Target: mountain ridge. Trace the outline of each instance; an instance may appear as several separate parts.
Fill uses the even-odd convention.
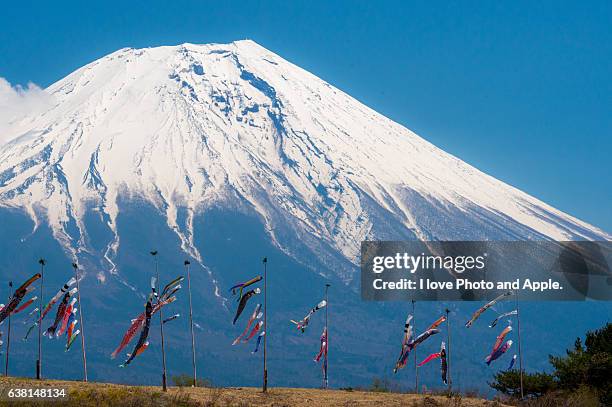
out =
[[[485,222],[508,223],[517,230],[499,234],[501,238],[610,239],[610,235],[561,212],[489,176],[436,147],[405,128],[385,118],[334,87],[247,39],[228,44],[182,45],[140,49],[124,48],[83,67],[45,89],[54,97],[56,105],[35,118],[21,119],[11,140],[0,148],[0,205],[23,207],[38,225],[39,219],[33,204],[44,206],[56,237],[73,257],[86,246],[86,231],[80,222],[86,202],[96,202],[112,231],[117,217],[116,201],[119,194],[140,195],[154,204],[168,218],[168,227],[178,232],[184,252],[201,261],[190,226],[193,212],[215,203],[227,204],[234,194],[263,218],[275,243],[289,254],[294,251],[275,236],[275,216],[279,214],[294,229],[289,232],[307,239],[312,249],[318,246],[318,239],[356,265],[361,239],[413,238],[440,240],[462,236],[436,224],[433,218],[453,218],[445,209],[449,208]],[[387,217],[401,225],[394,234],[375,229],[377,217]],[[113,273],[112,255],[120,238],[116,235],[104,254]],[[73,221],[81,239],[77,244],[65,225]],[[178,225],[178,211],[187,210],[186,225]],[[422,207],[424,221],[416,219]],[[339,273],[350,280],[348,269]]]

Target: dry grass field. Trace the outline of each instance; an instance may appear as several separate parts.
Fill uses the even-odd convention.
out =
[[[263,394],[259,388],[206,388],[170,387],[168,393],[163,393],[159,387],[140,387],[101,383],[87,383],[68,381],[45,380],[41,382],[27,378],[0,378],[1,405],[23,406],[28,405],[61,405],[85,407],[90,406],[132,406],[136,407],[161,406],[235,406],[243,407],[250,406],[299,406],[316,407],[339,406],[355,407],[362,406],[453,407],[500,407],[504,405],[491,401],[461,397],[429,396],[408,394],[337,390],[329,390],[294,388],[270,388],[267,394]],[[7,393],[10,388],[66,388],[68,396],[62,401],[32,400],[8,400]]]

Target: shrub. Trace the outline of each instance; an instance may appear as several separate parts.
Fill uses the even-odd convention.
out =
[[[389,392],[389,384],[387,379],[374,378],[371,385],[369,389],[369,391],[376,392]]]
[[[523,380],[524,395],[527,397],[539,397],[557,388],[553,375],[543,373],[523,373]],[[507,395],[514,397],[520,397],[520,375],[518,370],[511,370],[498,372],[494,377],[494,382],[488,384],[493,388]]]
[[[574,348],[566,352],[568,356],[560,357],[550,356],[549,360],[555,370],[554,374],[558,382],[559,388],[563,390],[575,390],[585,387],[589,387],[599,394],[601,403],[605,405],[612,405],[612,370],[612,322],[597,331],[587,332],[584,347],[579,337],[575,342]]]
[[[193,384],[193,377],[189,375],[185,374],[178,375],[172,376],[172,381],[175,386],[182,387],[191,387]],[[198,378],[196,381],[196,387],[206,387],[208,388],[213,387],[212,382],[208,379],[204,379]]]
[[[552,374],[542,373],[523,373],[524,394],[529,397],[538,401],[532,400],[529,405],[540,406],[554,406],[560,404],[566,406],[590,406],[594,397],[599,398],[599,402],[603,405],[612,405],[612,350],[612,323],[607,323],[603,328],[587,332],[584,346],[580,338],[576,339],[573,349],[567,350],[565,356],[549,356],[549,360],[554,370]],[[496,373],[493,382],[488,384],[493,388],[512,397],[520,396],[520,380],[519,371],[513,370]]]

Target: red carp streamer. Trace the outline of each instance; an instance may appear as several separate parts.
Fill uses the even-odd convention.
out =
[[[13,310],[12,315],[15,314],[16,314],[24,310],[25,309],[35,301],[36,301],[38,297],[36,296],[34,296],[27,301],[14,311]]]
[[[247,342],[256,335],[263,325],[263,321],[258,321],[256,325],[253,328],[250,333],[246,338],[242,340],[245,344]]]
[[[508,333],[512,332],[512,328],[510,325],[504,329],[497,337],[491,353],[493,353],[497,351],[502,344],[504,340]]]

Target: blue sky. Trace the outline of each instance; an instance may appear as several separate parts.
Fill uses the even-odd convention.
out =
[[[274,1],[241,3],[229,2],[107,1],[85,6],[80,2],[28,2],[28,7],[14,2],[4,5],[0,18],[0,76],[17,85],[31,81],[44,87],[90,61],[123,47],[142,47],[190,42],[201,43],[251,39],[322,78],[470,164],[569,213],[612,232],[612,3],[608,2],[495,2],[441,2],[435,5],[407,2]]]

